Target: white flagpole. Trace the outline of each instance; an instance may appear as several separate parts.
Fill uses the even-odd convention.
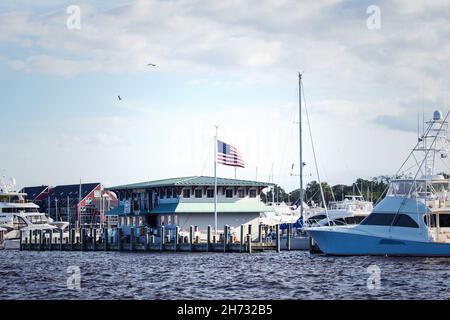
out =
[[[218,134],[218,126],[215,126],[216,131],[215,138],[215,150],[214,169],[214,175],[215,179],[214,192],[215,197],[214,204],[214,223],[215,221],[214,229],[216,236],[217,234],[217,225],[218,221],[217,212],[217,204],[218,200],[217,189],[218,189],[217,184],[217,166],[218,138],[217,140]]]

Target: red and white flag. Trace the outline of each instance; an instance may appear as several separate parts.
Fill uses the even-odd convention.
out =
[[[217,140],[217,162],[224,165],[245,168],[245,163],[239,151],[234,147],[219,140]]]

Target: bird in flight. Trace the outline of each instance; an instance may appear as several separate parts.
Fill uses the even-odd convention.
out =
[[[123,100],[122,99],[120,95],[118,95],[118,96],[119,101]]]
[[[147,66],[150,66],[155,67],[158,65],[151,63],[147,64]]]

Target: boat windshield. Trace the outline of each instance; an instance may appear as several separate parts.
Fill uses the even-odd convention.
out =
[[[44,224],[48,223],[48,220],[46,216],[44,215],[28,215],[27,218],[32,224]]]

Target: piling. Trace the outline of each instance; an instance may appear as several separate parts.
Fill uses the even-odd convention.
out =
[[[291,237],[292,229],[291,231],[292,225],[290,224],[288,224],[287,233],[287,241],[286,245],[287,247],[287,251],[290,251],[291,249]]]
[[[194,231],[194,227],[191,225],[190,227],[189,236],[190,252],[194,251],[193,250]]]
[[[63,235],[63,231],[61,228],[59,231],[60,242],[59,240],[59,250],[62,251],[63,249],[63,242],[64,240]]]
[[[241,225],[240,228],[240,251],[241,253],[244,252],[244,225]]]
[[[248,226],[248,233],[251,237],[252,235],[252,226],[250,223]]]
[[[211,249],[211,225],[208,225],[207,228],[207,248],[206,250],[208,253]]]
[[[34,234],[34,243],[35,245],[38,244],[38,233],[35,229]]]
[[[161,237],[160,246],[160,251],[163,251],[165,242],[165,228],[166,227],[162,226],[160,228],[160,239]]]
[[[174,247],[174,251],[177,252],[178,248],[179,240],[179,230],[180,230],[179,226],[176,226],[175,231]]]
[[[123,232],[122,228],[118,228],[118,247],[119,251],[123,251],[123,242],[122,240]]]
[[[31,245],[32,242],[33,232],[31,229],[29,232],[29,244]]]
[[[130,230],[130,244],[129,249],[130,251],[134,251],[136,240],[136,236],[135,229],[133,226]]]
[[[39,251],[41,251],[43,242],[43,236],[42,238],[43,230],[39,230]]]
[[[22,251],[22,241],[23,233],[21,229],[20,231],[20,238],[19,243],[20,251]]]
[[[258,227],[258,242],[260,243],[264,242],[262,240],[263,236],[262,238],[263,230],[263,226],[261,223]]]
[[[247,237],[247,249],[248,253],[252,253],[252,243],[251,234],[248,234]]]
[[[106,251],[108,250],[108,242],[109,238],[108,233],[108,228],[104,227],[106,228],[103,228],[103,240],[104,244],[103,248],[105,252]]]
[[[281,251],[281,247],[280,230],[280,225],[277,224],[276,227],[276,244],[277,252],[280,253]]]
[[[81,228],[80,233],[80,237],[81,251],[84,251],[85,250],[86,238],[86,230],[85,228]]]
[[[94,228],[93,231],[93,238],[92,242],[93,240],[92,247],[95,252],[97,249],[97,228]]]
[[[224,241],[223,252],[226,252],[227,251],[227,247],[229,238],[228,235],[229,231],[229,227],[230,226],[226,225],[224,227]]]
[[[145,235],[145,248],[143,249],[148,250],[149,250],[150,238],[150,229],[147,229]]]
[[[70,229],[70,234],[71,250],[75,249],[74,248],[74,246],[76,238],[76,232],[75,234],[76,230],[74,229]]]

